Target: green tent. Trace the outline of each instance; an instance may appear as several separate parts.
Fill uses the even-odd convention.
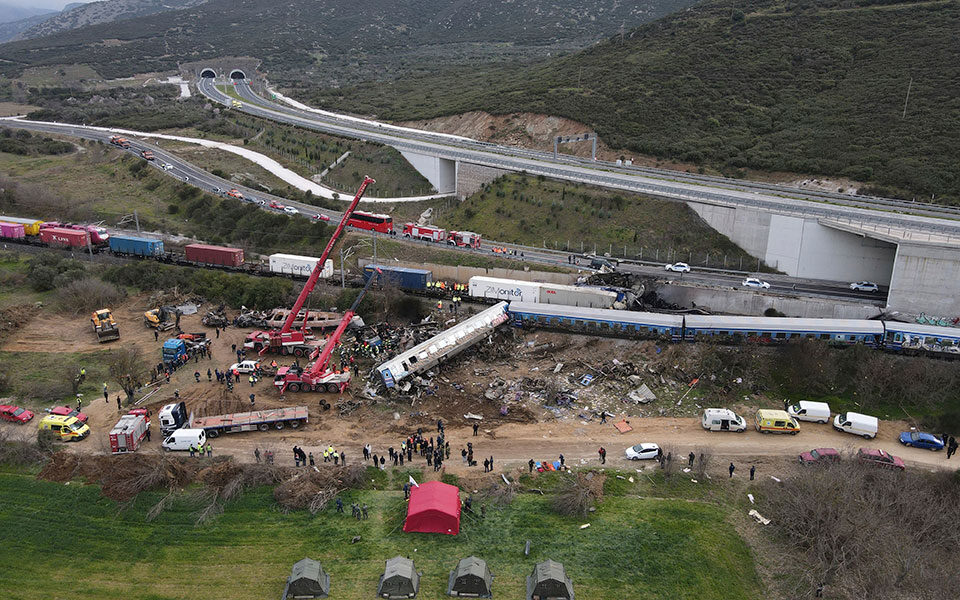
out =
[[[401,556],[397,556],[386,561],[384,572],[379,581],[377,591],[377,597],[392,599],[401,599],[414,598],[419,590],[419,581],[420,575],[416,570],[413,560]]]
[[[574,595],[572,581],[567,577],[562,563],[546,560],[536,565],[531,575],[527,577],[527,600],[574,600]]]
[[[287,580],[283,595],[283,600],[325,598],[329,595],[330,577],[323,569],[319,562],[305,557],[294,565],[290,576]]]
[[[484,560],[471,556],[460,560],[456,568],[450,574],[448,583],[447,594],[451,596],[466,597],[491,598],[493,593],[491,587],[493,577]]]

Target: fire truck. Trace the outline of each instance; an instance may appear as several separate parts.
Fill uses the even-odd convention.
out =
[[[466,231],[450,231],[447,235],[447,243],[450,245],[454,245],[460,247],[467,247],[475,249],[479,249],[481,246],[481,235],[477,233]]]
[[[446,230],[441,228],[411,223],[406,223],[403,227],[402,233],[403,237],[411,238],[435,242],[444,242],[447,238],[447,234]]]

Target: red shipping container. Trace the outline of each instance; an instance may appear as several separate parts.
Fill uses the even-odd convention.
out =
[[[0,222],[0,238],[9,239],[23,239],[25,236],[24,224]]]
[[[188,260],[201,263],[235,267],[239,267],[243,265],[244,259],[244,253],[242,249],[199,244],[190,244],[185,247],[186,256]]]
[[[89,236],[88,232],[62,228],[57,227],[40,229],[40,237],[41,241],[52,246],[69,247],[87,247]]]
[[[116,454],[136,451],[139,447],[146,434],[148,424],[144,415],[130,415],[128,414],[121,417],[109,434],[110,445],[112,454]]]

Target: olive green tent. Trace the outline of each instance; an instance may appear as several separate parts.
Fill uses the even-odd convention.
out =
[[[536,565],[531,575],[527,577],[527,600],[574,600],[572,581],[567,577],[562,563],[546,560]]]
[[[323,569],[319,562],[305,557],[294,565],[290,576],[287,580],[283,595],[283,600],[325,598],[329,595],[330,577]]]
[[[491,586],[493,577],[484,560],[471,556],[460,560],[456,568],[450,572],[447,591],[449,596],[466,597],[491,598],[492,594]]]
[[[414,598],[419,590],[419,575],[416,571],[413,561],[400,555],[386,561],[385,570],[378,583],[377,596],[382,598],[395,599],[401,599]]]

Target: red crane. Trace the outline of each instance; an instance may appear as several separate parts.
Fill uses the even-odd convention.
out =
[[[292,391],[312,391],[337,393],[346,388],[350,381],[351,375],[349,368],[344,366],[341,370],[329,370],[329,364],[331,355],[354,316],[357,308],[375,279],[379,278],[381,271],[378,267],[376,275],[372,274],[364,287],[342,319],[337,328],[320,351],[319,347],[310,358],[315,360],[304,368],[296,366],[278,368],[274,383],[282,395],[288,388]]]
[[[307,318],[304,319],[304,328],[300,331],[293,331],[292,326],[307,298],[314,288],[323,269],[326,259],[345,227],[347,222],[361,199],[365,190],[369,184],[376,182],[373,178],[365,177],[350,205],[346,209],[340,222],[327,244],[323,252],[281,328],[267,331],[255,331],[247,335],[244,345],[245,348],[254,350],[261,354],[270,351],[282,354],[294,354],[299,356],[314,349],[305,344]]]

